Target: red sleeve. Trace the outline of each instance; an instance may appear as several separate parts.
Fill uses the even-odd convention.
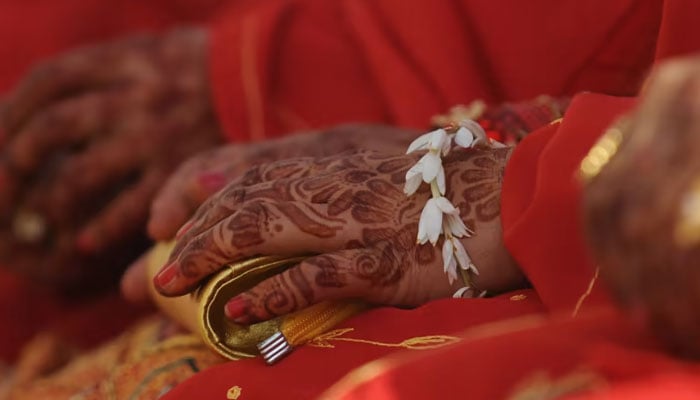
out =
[[[264,3],[245,12],[236,12],[222,18],[212,29],[211,74],[216,108],[228,136],[235,140],[257,140],[297,129],[312,128],[348,121],[383,122],[412,127],[424,127],[431,116],[453,105],[479,99],[494,102],[532,98],[541,94],[566,95],[585,90],[617,94],[634,94],[654,56],[654,47],[661,16],[661,0],[639,1],[632,0],[584,2],[533,1],[506,0],[507,4],[475,0],[283,0]]]
[[[634,101],[630,98],[618,98],[600,95],[586,94],[574,98],[561,124],[546,127],[526,138],[516,149],[506,170],[501,200],[505,244],[527,276],[548,309],[573,314],[581,305],[588,307],[607,299],[606,293],[597,279],[594,265],[588,254],[580,226],[580,184],[576,177],[579,163],[598,138],[616,117],[630,109]]]

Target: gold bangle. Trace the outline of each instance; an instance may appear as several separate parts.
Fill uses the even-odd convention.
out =
[[[579,175],[586,184],[596,177],[617,153],[624,137],[624,129],[628,124],[628,119],[622,119],[611,126],[595,144],[581,162],[579,170]]]

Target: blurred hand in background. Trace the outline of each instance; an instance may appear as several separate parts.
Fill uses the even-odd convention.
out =
[[[93,47],[78,49],[37,66],[5,100],[0,116],[0,125],[3,131],[0,161],[0,263],[61,287],[72,287],[87,282],[96,285],[102,275],[112,280],[128,262],[146,247],[144,229],[151,200],[164,181],[180,162],[197,152],[219,144],[223,140],[210,101],[207,71],[207,35],[203,30],[177,30],[163,35],[133,37]]]

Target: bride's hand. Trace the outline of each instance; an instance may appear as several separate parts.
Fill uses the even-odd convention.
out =
[[[221,268],[224,264],[258,255],[313,255],[298,265],[260,284],[229,302],[227,308],[228,316],[241,322],[261,320],[294,311],[324,300],[343,298],[360,298],[373,303],[412,306],[437,298],[450,296],[462,283],[450,284],[443,272],[442,258],[438,247],[416,244],[419,216],[430,195],[426,187],[408,199],[403,192],[405,172],[420,158],[415,155],[387,155],[375,152],[363,151],[324,158],[299,158],[263,165],[253,168],[205,202],[179,232],[176,246],[167,264],[154,279],[155,287],[164,295],[180,295],[193,290],[202,279]],[[474,281],[481,288],[496,292],[522,284],[522,277],[502,246],[499,212],[500,190],[503,170],[510,149],[455,151],[444,162],[448,178],[448,198],[460,209],[462,218],[478,235],[462,241],[481,273]]]
[[[198,154],[182,164],[168,180],[153,201],[148,226],[150,237],[158,241],[172,240],[178,230],[204,201],[223,187],[241,176],[256,165],[263,165],[295,157],[323,157],[368,147],[388,154],[402,154],[408,145],[417,135],[416,131],[381,125],[359,124],[347,124],[320,131],[306,132],[278,139],[254,143],[227,145]],[[146,258],[142,257],[129,267],[122,278],[121,286],[123,295],[128,299],[135,302],[143,302],[149,298],[148,284],[145,271]]]

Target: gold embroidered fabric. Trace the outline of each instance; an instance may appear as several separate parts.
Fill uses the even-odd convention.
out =
[[[151,285],[151,291],[154,301],[164,313],[192,332],[199,334],[207,345],[222,356],[232,360],[257,356],[258,352],[256,345],[280,330],[292,346],[300,345],[331,329],[344,320],[365,308],[363,304],[344,302],[324,302],[286,316],[248,326],[236,324],[226,318],[224,312],[224,306],[229,299],[251,288],[266,279],[301,261],[303,257],[290,258],[270,256],[265,256],[229,264],[190,295],[172,298],[161,296]],[[166,262],[172,248],[172,244],[159,244],[151,251],[148,264],[149,275],[154,276],[158,269]]]

